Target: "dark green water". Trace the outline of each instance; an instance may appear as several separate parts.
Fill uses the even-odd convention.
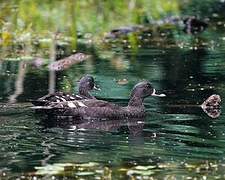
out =
[[[48,90],[48,70],[25,68],[23,84],[24,90],[17,98],[17,102],[12,104],[8,103],[11,95],[15,93],[15,83],[18,78],[19,62],[13,62],[7,61],[1,62],[1,86],[0,139],[0,177],[4,179],[17,177],[26,178],[32,177],[45,178],[80,177],[92,179],[104,178],[123,179],[134,177],[139,178],[169,178],[186,179],[195,177],[200,179],[213,178],[224,179],[225,153],[225,118],[222,112],[219,118],[213,119],[209,117],[199,108],[193,106],[183,107],[183,105],[193,105],[200,104],[210,95],[215,93],[221,95],[223,102],[224,92],[224,80],[225,70],[224,59],[225,55],[224,46],[224,41],[220,40],[220,46],[214,49],[204,48],[193,50],[174,48],[162,49],[150,48],[140,49],[136,55],[132,55],[129,51],[115,53],[112,59],[95,58],[73,66],[67,70],[56,74],[56,89],[64,89],[69,83],[71,91],[76,91],[76,81],[85,74],[92,74],[102,90],[94,93],[98,97],[125,105],[128,101],[129,93],[133,85],[143,79],[149,80],[159,91],[167,94],[166,98],[149,98],[145,101],[147,116],[144,120],[126,120],[82,123],[78,125],[62,127],[50,127],[42,124],[40,118],[33,113],[29,106],[28,100],[44,95]],[[126,79],[124,86],[117,82],[121,79]]]

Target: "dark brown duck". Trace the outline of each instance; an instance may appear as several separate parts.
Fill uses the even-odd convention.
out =
[[[46,106],[52,103],[53,102],[58,102],[56,103],[62,102],[78,100],[87,99],[96,99],[95,97],[90,94],[90,91],[94,89],[97,89],[95,85],[94,79],[92,76],[88,75],[86,75],[79,81],[79,85],[78,94],[76,95],[70,93],[60,92],[52,93],[44,96],[36,100],[32,101],[32,103],[36,106]]]
[[[143,81],[134,86],[133,90],[132,90],[128,106],[124,107],[105,101],[94,99],[89,99],[79,100],[64,102],[56,103],[52,103],[47,106],[43,106],[34,108],[35,109],[42,109],[46,113],[52,116],[71,116],[76,117],[79,119],[94,119],[92,118],[101,119],[110,119],[133,118],[140,118],[145,116],[145,110],[143,102],[146,97],[153,96],[164,97],[164,94],[156,94],[156,91],[148,81]]]

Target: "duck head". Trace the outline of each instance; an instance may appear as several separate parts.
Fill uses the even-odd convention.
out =
[[[94,78],[92,76],[88,75],[87,75],[83,77],[82,77],[79,82],[79,89],[85,89],[90,91],[91,90],[94,88]]]
[[[151,84],[147,81],[142,81],[144,82],[141,82],[135,85],[131,93],[130,100],[128,105],[131,106],[138,106],[142,105],[144,98],[151,96],[164,97],[167,95],[163,94],[156,94],[156,91]]]
[[[89,94],[89,90],[90,91],[94,89],[98,90],[100,89],[96,88],[94,78],[91,76],[89,75],[85,75],[87,76],[82,77],[80,81],[79,82],[79,94],[82,95],[87,96],[88,98]]]

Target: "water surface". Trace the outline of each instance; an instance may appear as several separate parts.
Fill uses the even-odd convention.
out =
[[[131,176],[149,176],[157,178],[166,177],[201,177],[206,176],[215,178],[224,176],[224,148],[225,135],[223,114],[217,119],[210,118],[199,108],[183,105],[196,105],[201,103],[210,95],[216,93],[223,97],[223,77],[225,68],[221,64],[221,59],[225,57],[221,46],[220,53],[206,49],[190,50],[169,49],[162,53],[161,49],[143,49],[134,57],[128,53],[122,56],[118,54],[116,59],[96,59],[73,66],[69,69],[56,75],[56,89],[63,90],[61,83],[69,81],[71,92],[76,91],[76,81],[86,73],[93,75],[102,90],[95,93],[97,97],[112,101],[123,105],[127,104],[129,93],[133,85],[143,79],[149,80],[155,88],[168,95],[164,98],[155,98],[151,97],[145,100],[147,116],[144,120],[127,120],[91,122],[72,126],[54,127],[41,123],[41,119],[33,113],[29,106],[28,100],[44,95],[48,90],[48,72],[44,70],[36,75],[35,71],[27,71],[24,76],[23,84],[24,90],[17,98],[17,102],[12,104],[6,103],[15,92],[15,83],[18,77],[18,72],[19,63],[7,61],[2,62],[1,67],[2,88],[1,93],[2,102],[1,107],[1,126],[0,130],[1,142],[1,159],[0,168],[1,176],[13,177],[24,176],[70,176],[90,178],[108,176],[123,178]],[[123,69],[116,69],[115,60],[125,64]],[[126,79],[124,86],[117,83],[120,79]]]

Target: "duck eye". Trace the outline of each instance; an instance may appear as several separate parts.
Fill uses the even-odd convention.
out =
[[[146,86],[143,90],[144,93],[147,93],[148,92],[148,88]]]

